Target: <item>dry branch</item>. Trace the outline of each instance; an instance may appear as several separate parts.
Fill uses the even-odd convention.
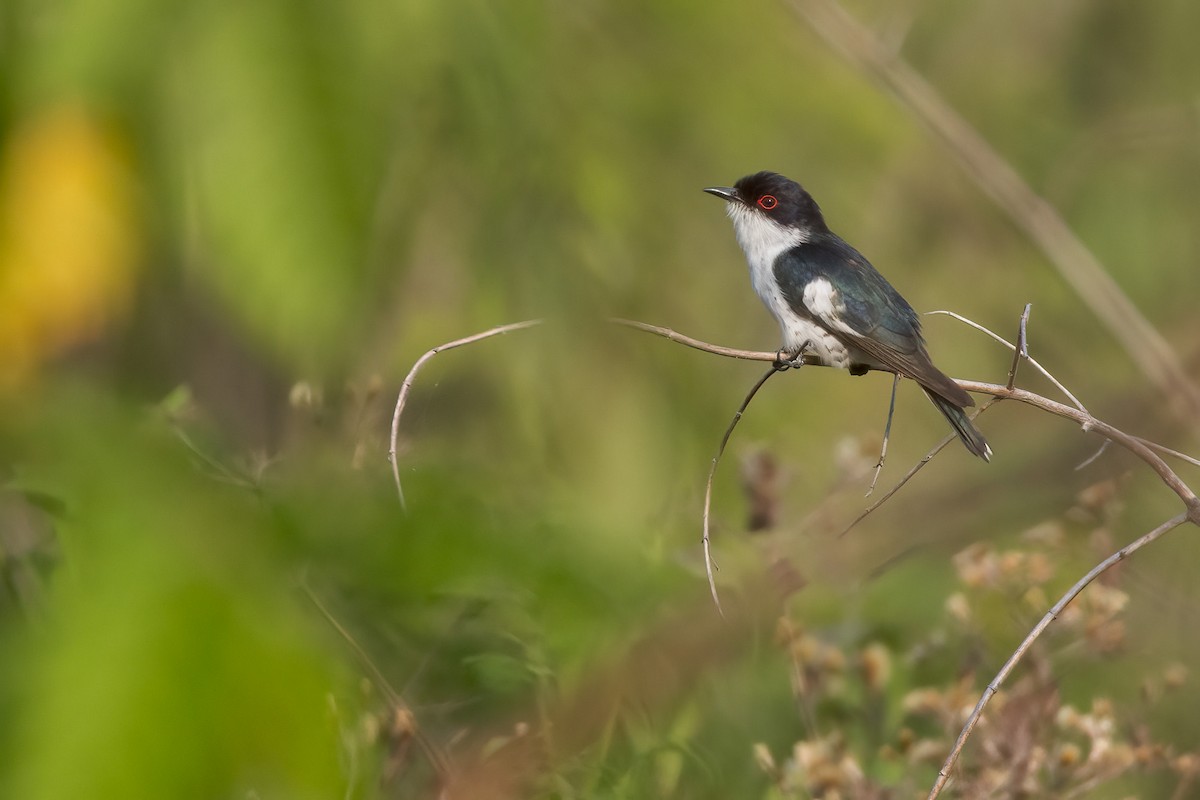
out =
[[[1071,407],[1026,390],[984,382],[955,379],[955,383],[968,392],[988,395],[1002,399],[1011,399],[1076,422],[1086,432],[1096,433],[1128,450],[1148,464],[1170,489],[1175,492],[1189,509],[1189,519],[1200,525],[1200,501],[1192,491],[1155,452],[1163,446],[1152,445],[1141,438],[1126,433],[1080,409]],[[660,336],[702,351],[753,361],[776,362],[778,352],[742,350],[711,344],[679,333],[669,328],[625,320],[613,320],[620,324]],[[821,366],[818,359],[805,355],[805,364]]]
[[[739,408],[733,417],[722,438],[717,451],[711,461],[705,492],[703,516],[703,532],[702,539],[706,573],[712,598],[720,614],[724,617],[715,582],[714,563],[711,557],[710,540],[710,514],[712,490],[716,470],[731,436],[734,430],[753,398],[769,378],[787,367],[774,366],[756,382],[742,402]]]
[[[1018,347],[984,326],[954,312],[944,310],[926,311],[926,315],[941,315],[948,316],[984,333],[1010,349]],[[1086,413],[1087,409],[1067,388],[1050,373],[1034,358],[1025,351],[1024,358],[1060,391],[1080,410]],[[1010,371],[1010,378],[1015,378],[1015,369]],[[1027,319],[1023,313],[1022,321],[1026,323]],[[1026,304],[1028,309],[1031,304]],[[1013,383],[1009,383],[1010,388]]]
[[[867,517],[885,503],[947,446],[958,439],[957,433],[952,432],[947,435],[937,444],[904,475],[892,488],[866,508],[838,534],[839,539],[847,534]],[[1001,398],[992,398],[969,417],[973,421],[995,404]]]
[[[1165,449],[1122,431],[1094,417],[1060,384],[1025,353],[1029,305],[1021,318],[1018,342],[1012,346],[1014,357],[1007,385],[961,380],[954,381],[965,391],[993,396],[993,402],[1003,399],[1011,399],[1076,422],[1086,432],[1092,432],[1124,448],[1146,463],[1179,498],[1185,507],[1184,511],[1103,560],[1085,575],[1054,605],[1031,631],[988,685],[971,713],[943,765],[929,795],[929,800],[935,800],[946,784],[957,760],[987,705],[1003,682],[1040,635],[1077,596],[1098,576],[1130,555],[1187,521],[1200,526],[1200,499],[1155,451]],[[1017,366],[1022,357],[1027,358],[1071,398],[1077,407],[1072,407],[1014,386]],[[622,324],[655,334],[700,350],[744,359],[776,362],[777,353],[736,350],[712,345],[665,328],[620,319]],[[890,496],[948,442],[949,438],[936,448],[887,495],[865,513],[876,507]],[[708,558],[708,503],[706,495],[704,552]],[[759,382],[744,402],[735,419],[739,418],[752,397],[770,373]],[[998,339],[995,334],[962,317],[958,318]],[[732,430],[731,424],[722,443],[722,450]],[[710,470],[709,483],[711,489],[712,474]]]
[[[397,456],[397,443],[400,419],[416,376],[425,363],[440,352],[471,344],[495,336],[541,324],[542,320],[534,319],[500,326],[434,347],[421,356],[412,367],[403,382],[400,390],[395,408],[391,427],[389,457],[398,494],[402,506],[406,506],[400,478]]]
[[[1038,195],[968,121],[955,111],[926,79],[835,0],[790,0],[791,7],[833,50],[884,86],[922,123],[941,139],[969,176],[1037,244],[1067,282],[1132,357],[1134,362],[1165,396],[1176,419],[1195,432],[1200,414],[1200,390],[1188,375],[1170,344],[1163,338],[1117,284],[1093,252],[1076,235],[1051,203]]]

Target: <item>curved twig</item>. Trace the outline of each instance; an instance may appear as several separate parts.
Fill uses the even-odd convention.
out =
[[[716,453],[712,459],[706,485],[703,512],[703,527],[702,541],[706,572],[712,598],[720,614],[724,616],[715,584],[714,567],[710,550],[710,514],[712,490],[716,469],[733,431],[753,398],[769,378],[782,369],[778,367],[773,367],[758,380],[745,397],[726,430]]]
[[[882,496],[868,506],[850,523],[838,534],[838,538],[843,537],[872,513],[885,503],[947,446],[958,438],[957,433],[952,432],[946,436],[921,459],[893,486]],[[973,421],[1000,400],[993,398],[982,406],[970,417]]]
[[[402,384],[393,415],[388,456],[391,463],[395,484],[402,507],[407,508],[401,484],[397,456],[397,443],[400,419],[416,376],[425,363],[440,352],[471,344],[495,336],[541,324],[542,320],[533,319],[500,326],[434,347],[421,356],[412,367]]]
[[[945,310],[926,311],[926,315],[942,315],[951,317],[989,336],[998,342],[1015,351],[1018,347],[984,326],[957,313]],[[1023,356],[1037,371],[1045,377],[1060,391],[1081,411],[1088,413],[1086,407],[1060,382],[1033,357],[1026,351]],[[1028,317],[1023,313],[1022,318],[1022,330]],[[1015,371],[1016,355],[1014,357],[1014,366],[1010,373],[1010,377]]]

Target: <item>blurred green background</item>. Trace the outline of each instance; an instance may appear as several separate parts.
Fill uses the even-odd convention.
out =
[[[942,606],[957,586],[951,555],[978,540],[1005,547],[1038,524],[1062,527],[1050,600],[1107,551],[1177,513],[1175,498],[1140,464],[1117,451],[1076,472],[1099,442],[1063,421],[1006,403],[980,421],[997,455],[988,467],[953,445],[898,497],[843,540],[835,535],[860,510],[886,412],[890,379],[809,369],[770,381],[739,426],[716,482],[714,543],[728,618],[721,622],[708,599],[698,541],[704,475],[722,430],[763,366],[714,357],[609,324],[612,315],[643,320],[736,348],[774,349],[778,330],[753,293],[723,208],[699,189],[768,168],[799,178],[821,203],[832,227],[864,251],[920,311],[947,307],[1011,336],[1023,304],[1032,301],[1031,351],[1101,418],[1186,451],[1197,441],[1058,273],[905,109],[840,58],[783,3],[313,2],[309,0],[9,0],[0,9],[0,795],[7,797],[436,797],[449,781],[454,797],[836,797],[805,778],[793,787],[754,760],[760,742],[782,764],[798,741],[841,734],[872,782],[905,797],[927,790],[940,759],[886,761],[876,751],[901,734],[905,691],[974,675],[980,688],[1040,614],[1036,603],[1001,605],[929,658],[914,656],[948,623]],[[1067,220],[1200,381],[1200,51],[1200,4],[922,1],[847,6],[930,81]],[[1197,692],[1184,680],[1174,702],[1150,703],[1145,675],[1200,663],[1193,537],[1184,529],[1123,567],[1126,630],[1120,646],[1098,655],[1052,633],[1047,657],[1065,703],[1112,697],[1123,725],[1179,754],[1198,747]],[[806,706],[780,619],[851,655],[880,642],[894,655],[888,700],[865,736],[863,704]],[[400,462],[409,512],[400,511],[386,458],[392,405],[406,370],[430,346],[532,316],[546,324],[438,356],[421,373],[401,424]],[[937,363],[955,377],[1004,382],[1009,354],[944,316],[925,328]],[[944,422],[905,384],[881,488],[891,484],[943,434]],[[1128,770],[1088,796],[1168,796],[1182,770]],[[747,535],[750,494],[737,474],[755,465],[778,520],[770,532]],[[1100,505],[1078,494],[1097,485],[1117,487]],[[1054,391],[1029,370],[1022,385]]]

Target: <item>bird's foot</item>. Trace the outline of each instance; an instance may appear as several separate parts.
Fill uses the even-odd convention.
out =
[[[789,352],[782,349],[778,350],[773,365],[777,371],[785,371],[793,368],[798,369],[805,365],[804,356],[804,352],[807,347],[807,342],[793,352]]]

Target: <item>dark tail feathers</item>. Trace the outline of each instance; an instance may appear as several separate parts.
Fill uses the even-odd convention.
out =
[[[944,416],[953,428],[964,445],[970,452],[986,461],[990,461],[992,451],[985,438],[969,419],[962,408],[948,400],[928,390],[924,390],[926,395],[934,405]]]

